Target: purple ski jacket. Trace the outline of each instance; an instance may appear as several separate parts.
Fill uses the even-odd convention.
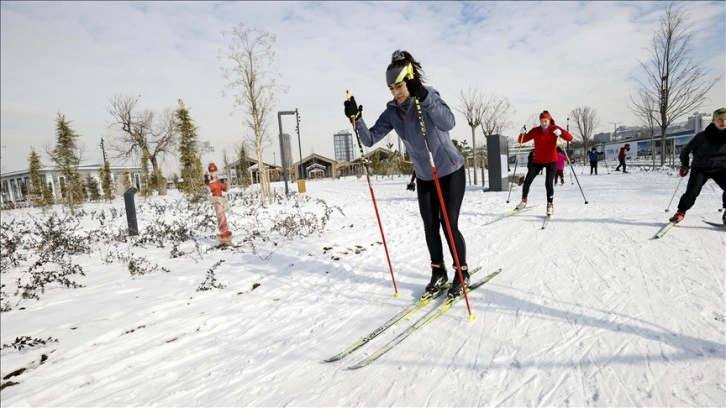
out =
[[[356,120],[356,126],[363,145],[370,147],[385,137],[391,130],[395,130],[403,142],[412,160],[416,177],[420,179],[430,181],[434,179],[428,153],[413,100],[405,107],[393,100],[387,103],[386,108],[372,127],[368,128],[362,117]],[[463,164],[463,157],[451,140],[448,132],[455,127],[455,118],[449,107],[441,98],[438,92],[433,88],[427,86],[428,95],[420,104],[427,134],[428,145],[432,153],[437,172],[440,177],[448,175],[459,169]]]

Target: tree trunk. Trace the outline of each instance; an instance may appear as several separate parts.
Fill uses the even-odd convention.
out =
[[[666,131],[667,127],[661,126],[661,152],[660,165],[663,166],[665,165],[666,149]]]
[[[476,160],[477,156],[475,138],[475,133],[476,127],[472,126],[471,128],[472,136],[472,149],[473,155],[474,181],[474,185],[477,185],[477,171],[476,173],[477,166],[476,168],[477,162]]]

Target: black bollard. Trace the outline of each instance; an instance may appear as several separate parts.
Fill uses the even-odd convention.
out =
[[[134,200],[134,195],[137,191],[137,188],[130,187],[124,194],[125,207],[126,211],[128,227],[128,236],[134,236],[139,234],[137,223],[136,212]]]

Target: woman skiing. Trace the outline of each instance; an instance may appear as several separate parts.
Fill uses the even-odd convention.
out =
[[[684,219],[686,213],[694,204],[704,184],[711,178],[723,190],[722,197],[722,205],[723,210],[722,221],[726,226],[726,108],[721,108],[713,112],[713,122],[707,126],[705,130],[695,135],[687,145],[680,152],[681,167],[679,173],[680,177],[685,177],[690,172],[686,192],[681,196],[678,206],[678,211],[670,218],[671,222],[677,223]],[[689,157],[692,153],[693,160],[689,168]]]
[[[557,164],[557,145],[558,137],[562,137],[565,141],[572,141],[573,137],[568,131],[556,125],[549,112],[545,110],[539,116],[540,126],[532,129],[528,133],[524,127],[523,127],[518,139],[520,145],[534,139],[534,150],[533,165],[528,167],[528,171],[523,185],[522,196],[522,200],[515,208],[520,210],[526,207],[530,186],[537,174],[544,168],[545,170],[545,184],[547,196],[547,208],[546,212],[547,216],[553,215],[553,203],[554,189],[553,185]]]
[[[425,79],[420,62],[416,61],[408,51],[396,50],[386,71],[386,82],[393,97],[370,129],[361,116],[362,109],[351,96],[344,104],[346,117],[354,121],[363,145],[370,147],[382,139],[393,129],[401,139],[413,163],[416,180],[416,189],[420,212],[423,222],[425,238],[431,261],[431,279],[425,290],[425,295],[435,292],[448,281],[440,232],[444,220],[429,158],[429,149],[436,168],[454,242],[450,242],[448,232],[444,224],[444,235],[453,258],[457,255],[464,283],[463,287],[454,261],[454,277],[448,296],[458,296],[463,294],[463,288],[469,284],[469,275],[466,260],[466,247],[464,238],[458,228],[458,221],[465,190],[464,158],[452,142],[448,132],[455,127],[455,116],[435,88],[424,85]],[[428,143],[428,149],[424,139],[414,97],[419,101]],[[409,64],[413,69],[413,79],[406,74]]]

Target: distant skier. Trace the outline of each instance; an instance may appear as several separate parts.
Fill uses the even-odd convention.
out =
[[[695,203],[696,199],[699,195],[704,184],[711,178],[722,190],[722,206],[723,210],[722,221],[726,226],[726,108],[721,108],[713,112],[713,122],[707,126],[705,130],[695,135],[680,153],[681,167],[679,171],[679,177],[685,177],[690,172],[686,192],[681,196],[678,206],[678,211],[670,218],[671,222],[679,223],[683,219],[686,213]],[[689,157],[692,153],[693,160],[689,168]]]
[[[210,163],[208,167],[209,177],[210,181],[209,182],[208,187],[212,195],[212,201],[215,211],[218,224],[218,245],[232,245],[231,239],[232,233],[229,231],[226,216],[225,210],[228,205],[225,197],[224,199],[222,192],[227,190],[227,185],[220,180],[219,179],[217,173],[218,169],[215,163]]]
[[[519,144],[534,140],[534,150],[533,165],[528,167],[528,171],[524,183],[522,193],[522,200],[515,208],[522,209],[526,207],[528,194],[530,186],[537,174],[544,168],[546,172],[545,175],[545,183],[547,198],[547,207],[546,214],[550,217],[553,213],[553,202],[554,190],[553,183],[557,166],[557,146],[558,138],[561,137],[567,141],[572,141],[573,137],[568,131],[556,125],[549,112],[545,110],[539,116],[540,126],[532,129],[528,133],[524,127],[523,127],[518,139]]]
[[[596,176],[598,172],[597,166],[599,157],[598,152],[597,152],[595,147],[592,147],[591,151],[589,153],[588,151],[588,156],[590,163],[590,175],[593,175],[593,171]]]
[[[565,163],[568,162],[567,157],[561,147],[557,146],[557,162],[556,173],[554,181],[554,184],[556,184],[558,176],[561,181],[561,185],[564,185],[564,173]]]
[[[626,143],[622,148],[621,146],[618,156],[619,164],[616,168],[615,171],[620,171],[620,167],[622,166],[623,170],[622,169],[623,173],[628,173],[626,170],[626,158],[627,154],[626,151],[630,151],[630,144]]]
[[[403,141],[413,163],[416,176],[416,187],[420,213],[423,220],[425,237],[431,261],[431,279],[425,290],[428,294],[434,292],[448,281],[440,230],[444,222],[433,173],[413,97],[419,100],[426,129],[428,143],[437,172],[454,242],[449,242],[449,234],[444,226],[444,234],[453,257],[452,243],[459,258],[465,287],[469,284],[469,275],[466,260],[466,247],[464,238],[458,227],[459,215],[465,191],[464,158],[452,142],[449,132],[455,125],[455,116],[437,90],[423,84],[424,78],[421,65],[409,52],[397,50],[393,54],[386,73],[386,82],[393,97],[370,129],[361,117],[362,106],[357,105],[353,96],[344,103],[346,118],[353,118],[363,144],[370,147],[386,136],[391,130],[395,130],[399,137]],[[463,287],[456,272],[448,296],[463,295]],[[413,66],[414,76],[411,80],[404,75],[409,64]]]

